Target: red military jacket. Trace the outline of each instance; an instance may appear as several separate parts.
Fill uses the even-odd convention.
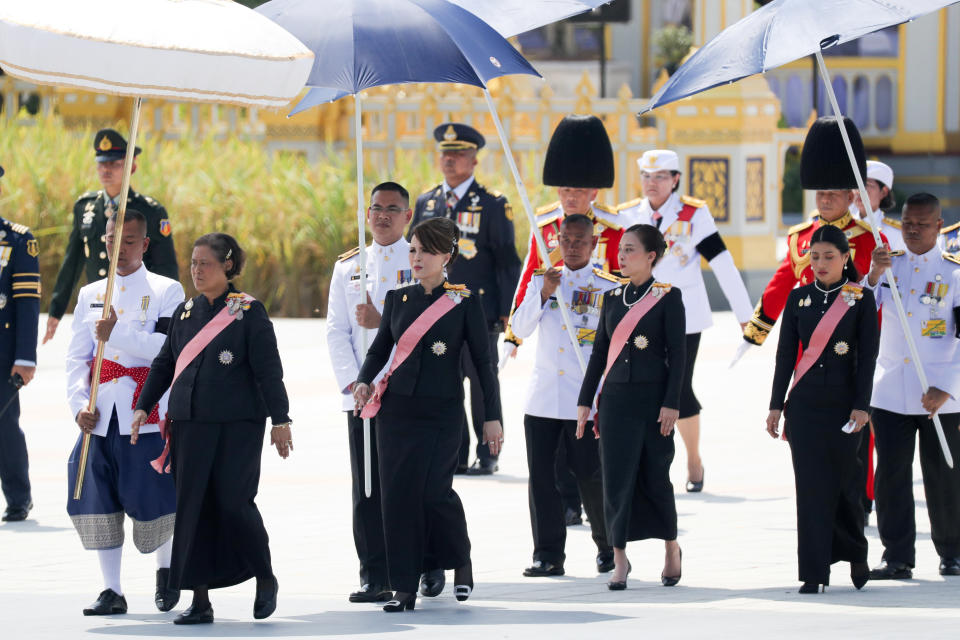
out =
[[[784,308],[789,292],[798,285],[805,285],[814,281],[809,255],[810,239],[815,231],[823,224],[830,224],[844,231],[851,247],[851,258],[861,276],[869,272],[873,251],[876,246],[870,226],[867,222],[855,218],[848,212],[836,221],[824,223],[816,212],[812,219],[794,226],[788,230],[788,253],[764,291],[751,319],[744,330],[744,339],[758,346],[763,343]],[[881,239],[886,242],[886,237],[881,234]]]

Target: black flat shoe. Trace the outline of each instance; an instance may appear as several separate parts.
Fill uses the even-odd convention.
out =
[[[123,614],[127,614],[127,604],[125,597],[108,588],[101,592],[96,601],[83,610],[83,615],[88,616]]]
[[[800,588],[799,587],[798,593],[803,594],[813,594],[821,592],[825,589],[825,585],[821,585],[817,583],[811,582],[804,582]]]
[[[625,590],[627,587],[627,582],[625,578],[623,581],[616,581],[612,580],[608,581],[607,585],[609,590],[614,591]],[[632,566],[628,560],[628,565],[627,575],[628,577],[632,570]]]
[[[457,475],[465,475],[467,472],[469,468],[467,464],[459,465],[459,463],[455,470],[454,474]]]
[[[705,470],[701,467],[701,479],[695,482],[688,479],[685,486],[686,491],[691,493],[695,493],[703,491]]]
[[[570,508],[567,508],[565,512],[565,524],[567,527],[580,525],[584,523],[583,522],[581,512]]]
[[[8,506],[5,510],[2,517],[2,521],[9,522],[17,522],[26,520],[30,511],[33,507],[33,503],[31,502],[26,505],[14,506]]]
[[[903,580],[912,578],[912,568],[906,564],[901,562],[882,560],[879,565],[873,568],[869,573],[869,580]]]
[[[611,572],[615,568],[615,564],[612,552],[599,552],[596,557],[597,571],[602,574]]]
[[[556,565],[552,563],[537,560],[529,567],[523,570],[524,577],[540,577],[563,576],[565,571],[562,565]]]
[[[661,581],[663,586],[667,587],[671,587],[676,586],[679,582],[682,576],[682,549],[679,549],[679,554],[681,565],[681,572],[674,576],[666,576],[661,573]]]
[[[942,576],[960,576],[960,558],[942,558],[939,567],[939,574]]]
[[[869,579],[870,573],[870,569],[866,562],[851,562],[850,574],[852,582],[856,589],[859,590],[866,584]]]
[[[498,471],[497,459],[488,459],[484,460],[478,459],[466,470],[466,475],[491,475]]]
[[[268,617],[275,611],[277,604],[278,586],[278,582],[275,576],[272,579],[272,583],[263,589],[257,588],[253,612],[254,619],[264,619]]]
[[[428,597],[437,597],[443,590],[445,586],[445,576],[443,568],[442,569],[431,570],[421,574],[419,591],[421,596]]]
[[[465,566],[455,570],[454,577],[454,592],[456,600],[462,602],[467,600],[472,593],[474,585],[472,573],[472,562],[468,562]]]
[[[349,595],[349,601],[355,603],[363,603],[384,602],[389,601],[392,597],[392,592],[381,585],[364,584],[359,590],[354,592]]]
[[[414,610],[416,603],[416,593],[409,593],[397,592],[392,599],[383,606],[383,610],[386,612],[401,612],[405,610]]]
[[[214,622],[214,613],[211,604],[208,603],[206,607],[202,609],[191,606],[173,620],[174,624],[181,625],[210,624]]]
[[[157,570],[156,577],[155,603],[159,611],[167,612],[173,609],[179,601],[180,595],[180,590],[170,588],[168,584],[170,571],[169,568],[162,568]]]

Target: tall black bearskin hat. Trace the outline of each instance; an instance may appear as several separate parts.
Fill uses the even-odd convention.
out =
[[[548,186],[584,188],[608,188],[613,186],[615,173],[612,147],[607,133],[601,120],[594,115],[567,115],[557,126],[550,141],[546,154],[543,171],[543,183]]]
[[[801,155],[801,185],[803,189],[822,190],[856,189],[858,185],[845,149],[838,122],[834,116],[819,117],[811,126],[806,136]],[[864,146],[859,132],[852,120],[844,116],[843,120],[854,154],[861,177],[866,176],[866,160]]]

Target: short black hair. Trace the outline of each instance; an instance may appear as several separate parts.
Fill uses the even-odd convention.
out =
[[[130,222],[135,222],[139,223],[143,230],[144,236],[145,238],[147,234],[147,221],[145,215],[141,212],[135,209],[131,209],[127,208],[125,212],[124,219],[124,225]],[[115,225],[116,216],[111,216],[107,221],[107,223],[114,222]]]
[[[663,256],[667,246],[663,235],[660,230],[653,226],[648,224],[635,224],[628,228],[624,233],[632,233],[637,236],[646,251],[652,251],[657,254],[652,266],[655,266]]]
[[[224,233],[215,232],[203,235],[195,240],[193,247],[205,246],[211,249],[219,262],[223,265],[229,258],[233,262],[232,267],[226,271],[226,276],[229,281],[241,274],[247,256],[234,237]]]
[[[902,211],[905,212],[909,207],[920,209],[928,208],[937,213],[939,218],[941,215],[941,203],[937,197],[927,192],[921,192],[910,195],[905,202]]]
[[[561,224],[561,227],[574,225],[572,226],[581,225],[590,228],[592,234],[593,229],[593,222],[591,218],[583,214],[570,214],[565,216]]]
[[[403,199],[408,206],[410,200],[408,191],[403,186],[398,183],[390,181],[386,181],[375,186],[371,192],[371,199],[378,191],[390,191],[398,193]]]
[[[451,220],[447,218],[434,217],[422,221],[415,226],[411,233],[411,239],[416,237],[425,251],[435,255],[450,254],[451,256],[448,266],[455,261],[459,253],[459,247],[458,243],[460,235],[458,226]]]

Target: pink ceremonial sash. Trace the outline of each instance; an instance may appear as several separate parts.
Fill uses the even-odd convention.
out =
[[[231,313],[229,306],[225,306],[221,311],[202,328],[184,347],[176,361],[174,374],[170,384],[170,389],[186,367],[228,326],[239,317],[237,313]],[[164,467],[169,454],[170,448],[167,432],[167,419],[166,414],[159,424],[161,436],[166,444],[159,458],[151,462],[151,466],[159,473],[170,472],[169,464]],[[242,304],[247,305],[256,299],[243,292]]]
[[[389,378],[396,369],[407,359],[424,335],[438,320],[455,307],[457,303],[448,295],[443,295],[433,303],[406,329],[397,342],[396,350],[390,367],[387,373],[376,385],[372,396],[361,412],[361,417],[366,419],[375,417],[380,408],[383,395],[386,391]]]
[[[611,368],[618,358],[626,344],[631,334],[645,315],[662,299],[663,294],[654,297],[652,288],[657,284],[653,283],[649,294],[629,309],[614,329],[608,350],[606,366],[593,404],[594,430],[595,434],[599,432],[598,398],[606,377]]]
[[[820,357],[827,346],[837,326],[846,313],[852,308],[839,293],[835,300],[813,330],[808,347],[803,352],[796,365],[790,391],[794,388],[803,376],[810,370]],[[787,440],[786,427],[781,432],[781,440]]]

